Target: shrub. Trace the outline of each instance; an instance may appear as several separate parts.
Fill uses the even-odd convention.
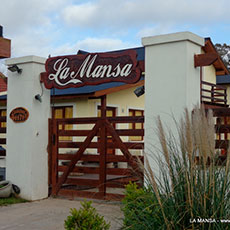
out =
[[[154,229],[158,229],[159,225],[158,223],[159,223],[158,219],[160,216],[159,208],[158,207],[156,198],[151,190],[151,188],[145,189],[147,188],[138,188],[136,184],[130,182],[126,187],[125,193],[125,197],[122,201],[122,210],[124,214],[124,218],[123,223],[125,228],[132,230],[140,230],[147,229],[151,230]]]
[[[124,200],[124,206],[123,208],[125,217],[124,224],[127,229],[156,229],[179,230],[184,229],[219,230],[230,229],[230,225],[221,223],[221,219],[230,221],[230,154],[228,150],[226,161],[221,166],[217,165],[217,160],[218,156],[215,150],[215,142],[214,119],[211,113],[206,114],[203,109],[195,109],[191,115],[186,109],[184,118],[177,125],[177,133],[166,132],[160,119],[158,119],[158,133],[161,149],[158,160],[159,170],[159,175],[155,175],[146,156],[145,160],[145,184],[147,188],[139,189],[130,185],[126,189],[126,195],[129,195]],[[146,218],[142,217],[146,214]],[[132,223],[135,223],[135,227]]]
[[[66,218],[64,225],[66,230],[108,230],[110,227],[110,223],[106,223],[103,216],[101,216],[97,213],[96,209],[91,206],[92,202],[90,202],[84,201],[86,202],[81,202],[82,207],[78,210],[74,209],[76,208],[70,210],[71,215]]]

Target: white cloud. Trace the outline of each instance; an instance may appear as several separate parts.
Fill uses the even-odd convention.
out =
[[[31,29],[35,30],[42,26],[49,26],[51,22],[51,13],[54,12],[61,7],[64,3],[69,1],[61,0],[25,0],[21,1],[17,0],[1,0],[0,15],[0,20],[1,24],[5,27],[5,31],[12,36],[17,33],[23,33],[23,30],[31,30]]]
[[[132,47],[134,47],[137,45],[124,42],[123,41],[118,39],[102,38],[95,38],[89,37],[87,38],[79,41],[73,45],[74,44],[67,43],[57,47],[49,47],[51,52],[49,53],[53,56],[62,55],[76,54],[79,50],[83,50],[89,52],[103,52],[121,49]]]
[[[63,14],[64,18],[69,25],[75,25],[77,21],[78,26],[79,25],[84,25],[88,23],[88,27],[92,22],[93,19],[94,21],[94,15],[96,15],[98,11],[98,8],[96,4],[93,4],[89,2],[87,3],[86,3],[78,5],[70,5],[66,7],[63,11]]]
[[[36,55],[41,56],[69,54],[76,53],[78,49],[82,49],[92,52],[113,50],[137,46],[141,44],[140,38],[146,36],[150,36],[158,34],[173,32],[180,30],[190,30],[190,24],[197,26],[199,32],[206,30],[200,34],[209,35],[209,30],[219,22],[227,22],[230,18],[228,11],[230,4],[227,0],[219,0],[218,3],[213,0],[195,0],[191,1],[185,0],[167,0],[163,1],[155,0],[118,0],[114,1],[110,0],[35,0],[1,0],[0,17],[0,22],[4,29],[4,36],[12,40],[12,56]]]
[[[101,0],[82,4],[74,4],[63,9],[63,18],[67,24],[82,27],[90,27],[92,28],[99,27],[99,28],[104,26],[125,28],[139,26],[144,24],[165,23],[176,23],[180,24],[184,23],[209,24],[230,19],[229,12],[230,1],[224,0],[219,0],[218,3],[213,0],[202,0],[204,1],[196,0],[191,1],[179,0],[167,0],[163,1],[155,0],[115,0],[117,1],[109,0]]]
[[[0,17],[0,22],[3,27],[3,33],[4,37],[11,39],[12,43],[12,57],[31,55],[47,56],[52,50],[52,45],[55,41],[59,34],[57,22],[58,22],[60,9],[62,8],[64,4],[68,4],[71,0],[25,0],[21,1],[17,0],[1,0]]]
[[[175,32],[173,26],[169,25],[171,24],[167,25],[158,24],[152,27],[145,27],[138,32],[137,35],[137,36],[139,39],[143,37],[158,35],[163,34],[174,32]]]
[[[102,38],[94,38],[90,37],[80,40],[73,44],[71,43],[64,43],[60,45],[53,46],[51,42],[46,39],[41,40],[27,39],[25,40],[23,36],[21,38],[19,35],[12,45],[12,52],[17,56],[21,56],[34,55],[46,57],[49,55],[54,56],[63,55],[76,54],[78,50],[84,50],[90,52],[102,52],[115,50],[138,46],[136,44],[132,44],[118,39]],[[24,49],[21,48],[24,47]]]
[[[77,48],[92,52],[106,51],[119,49],[131,47],[133,45],[125,43],[121,40],[117,39],[101,38],[92,38],[90,37],[83,40],[77,42],[76,47],[79,47]]]

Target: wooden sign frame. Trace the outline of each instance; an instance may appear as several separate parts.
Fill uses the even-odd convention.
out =
[[[137,60],[137,54],[135,50],[129,50],[127,51],[116,52],[108,53],[91,53],[74,55],[53,57],[47,59],[45,66],[47,72],[43,76],[43,81],[47,89],[55,88],[62,89],[74,87],[81,87],[85,85],[96,85],[104,83],[113,82],[123,82],[129,84],[134,84],[140,79],[141,75],[141,69]]]

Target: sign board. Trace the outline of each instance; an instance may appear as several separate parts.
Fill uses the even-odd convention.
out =
[[[10,117],[14,122],[19,123],[24,122],[28,119],[29,115],[28,109],[27,111],[26,109],[22,107],[18,107],[14,109],[13,109],[10,114]]]
[[[125,51],[109,53],[93,53],[63,56],[48,58],[45,65],[46,73],[43,79],[46,88],[50,89],[55,88],[61,89],[73,87],[80,87],[86,85],[94,85],[111,82],[123,82],[129,84],[135,83],[139,80],[141,75],[141,71],[138,65],[137,58],[136,60],[137,54],[135,50],[128,50],[130,51]]]

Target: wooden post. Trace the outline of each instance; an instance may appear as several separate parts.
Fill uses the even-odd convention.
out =
[[[52,184],[52,154],[53,138],[53,120],[51,119],[48,120],[49,125],[48,127],[49,131],[49,135],[48,150],[47,148],[48,152],[48,185],[51,186]]]
[[[103,95],[101,98],[101,113],[102,123],[103,123],[100,130],[100,154],[99,161],[100,165],[99,178],[100,185],[99,190],[100,194],[104,197],[106,194],[106,163],[107,145],[107,132],[105,124],[106,122],[106,95]]]
[[[0,59],[3,58],[9,58],[11,55],[11,40],[4,38],[3,37],[3,28],[0,24]]]
[[[200,66],[200,102],[202,105],[202,85],[203,77],[202,74],[203,76],[202,71],[202,66]]]
[[[213,84],[211,87],[211,102],[214,103],[215,102],[214,99],[214,89],[215,91]]]
[[[52,195],[57,195],[57,191],[58,175],[58,156],[57,158],[58,152],[58,125],[57,120],[53,119],[53,130],[52,147]]]

